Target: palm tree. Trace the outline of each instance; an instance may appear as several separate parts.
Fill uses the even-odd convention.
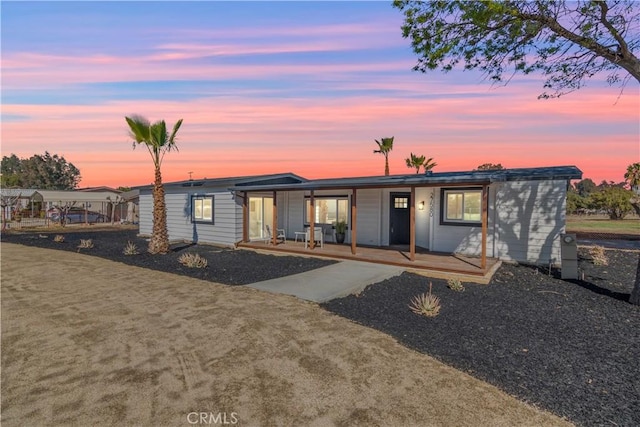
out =
[[[386,138],[381,138],[381,141],[375,140],[379,148],[378,150],[374,150],[374,153],[380,153],[384,155],[385,159],[385,175],[388,176],[389,174],[389,169],[388,158],[389,152],[393,149],[393,145],[394,137]]]
[[[151,124],[146,118],[136,115],[130,117],[125,117],[127,123],[130,129],[130,136],[133,140],[134,150],[137,144],[145,144],[153,160],[155,171],[155,177],[153,191],[153,224],[152,235],[149,244],[148,251],[153,254],[163,254],[169,252],[169,242],[167,228],[166,217],[165,194],[161,176],[161,164],[165,154],[173,149],[178,150],[175,141],[177,132],[181,125],[183,120],[181,119],[175,124],[172,133],[168,134],[164,119]]]
[[[625,179],[629,184],[632,190],[634,190],[636,193],[640,191],[640,161],[639,163],[635,163],[628,166],[627,171],[624,176]]]
[[[420,156],[415,155],[412,153],[410,153],[410,157],[405,159],[407,167],[410,168],[415,168],[416,170],[416,174],[418,174],[425,161],[426,157],[424,155]]]
[[[424,162],[423,166],[425,174],[429,172],[436,166],[437,166],[437,163],[433,162],[433,158],[429,158]]]

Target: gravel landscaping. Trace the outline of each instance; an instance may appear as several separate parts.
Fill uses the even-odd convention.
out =
[[[367,287],[361,294],[331,301],[322,305],[327,310],[361,324],[387,333],[406,346],[429,355],[494,385],[512,395],[584,426],[640,426],[640,308],[627,302],[634,280],[639,251],[607,250],[608,266],[595,266],[586,248],[579,248],[579,267],[584,280],[560,281],[558,272],[526,266],[503,264],[488,285],[465,284],[463,293],[448,289],[446,281],[405,273],[398,277]],[[1,241],[50,248],[76,251],[80,239],[93,239],[94,247],[80,252],[135,265],[232,285],[244,284],[297,273],[330,264],[332,261],[298,257],[266,255],[244,250],[234,250],[203,246],[176,246],[170,254],[155,257],[145,253],[146,241],[136,237],[136,230],[106,232],[78,230],[65,233],[65,243],[53,242],[54,233],[3,233]],[[414,296],[428,291],[430,282],[442,305],[439,315],[430,319],[410,312],[408,305]],[[187,269],[176,262],[180,254],[189,251],[196,252],[208,259],[209,267],[202,269]],[[134,242],[141,251],[139,255],[125,256],[122,252],[128,240]]]
[[[84,228],[69,227],[63,231],[50,232],[44,231],[17,231],[9,233],[2,233],[1,242],[16,243],[31,246],[70,251],[96,256],[135,266],[172,273],[229,285],[242,285],[299,273],[329,265],[336,261],[295,256],[280,256],[259,253],[249,250],[243,250],[205,245],[175,244],[171,246],[171,252],[164,255],[152,255],[146,252],[149,243],[146,239],[137,237],[137,229],[91,231]],[[207,260],[208,266],[204,268],[188,268],[178,262],[178,258],[185,253],[196,253]],[[135,244],[139,252],[135,255],[125,255],[123,252],[128,242]],[[93,248],[78,249],[81,240],[92,239]],[[55,235],[64,235],[64,242],[54,242]]]

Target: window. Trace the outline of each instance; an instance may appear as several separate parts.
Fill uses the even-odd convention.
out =
[[[394,208],[399,209],[407,209],[409,204],[409,199],[405,197],[395,197],[394,200]]]
[[[481,223],[482,207],[482,189],[443,189],[441,193],[441,224],[448,225],[477,225]]]
[[[348,198],[344,197],[314,197],[315,213],[314,223],[319,224],[333,224],[338,221],[343,221],[348,222]],[[310,198],[305,198],[305,223],[309,224],[311,221],[311,217]]]
[[[192,210],[192,222],[199,222],[214,223],[213,211],[214,213],[214,196],[192,196],[191,202]]]

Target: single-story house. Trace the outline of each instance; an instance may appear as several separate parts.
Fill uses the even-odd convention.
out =
[[[582,172],[574,166],[530,168],[309,180],[291,173],[184,181],[165,183],[168,231],[170,240],[233,246],[266,240],[270,230],[283,229],[287,239],[293,240],[307,226],[312,230],[319,225],[328,225],[343,220],[348,226],[346,241],[354,255],[359,247],[387,247],[408,246],[410,258],[414,258],[416,250],[462,254],[481,258],[484,267],[486,257],[504,260],[546,265],[560,263],[560,237],[565,231],[566,192],[569,180],[582,178]],[[140,187],[140,235],[150,235],[152,231],[152,186]]]

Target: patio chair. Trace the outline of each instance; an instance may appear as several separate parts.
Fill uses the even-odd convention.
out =
[[[314,227],[314,240],[315,242],[319,242],[322,249],[324,246],[324,237],[323,228],[319,226],[318,227]],[[310,228],[306,226],[305,230],[306,234],[305,235],[305,248],[309,247],[308,246],[308,243],[310,239]]]
[[[286,233],[285,229],[276,229],[276,242],[280,241],[281,240],[283,244],[286,243]],[[271,231],[271,229],[269,225],[265,225],[266,235],[268,239],[267,243],[271,243],[272,241],[273,235]]]

